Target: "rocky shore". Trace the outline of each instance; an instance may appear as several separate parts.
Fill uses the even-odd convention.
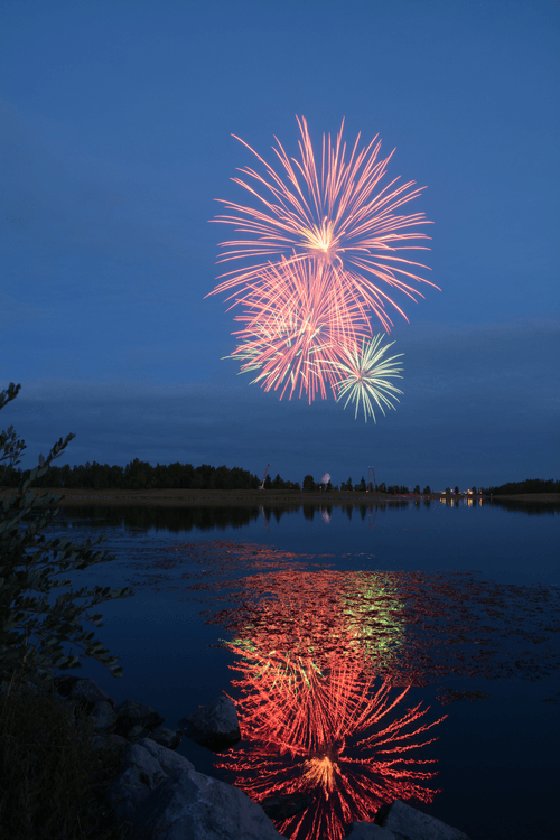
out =
[[[218,753],[240,741],[240,731],[234,703],[224,696],[182,718],[175,729],[164,727],[165,719],[146,704],[127,699],[117,706],[110,696],[92,680],[63,675],[55,678],[58,700],[67,705],[73,716],[77,705],[91,717],[94,735],[94,748],[105,746],[124,749],[122,763],[107,796],[107,806],[120,818],[138,827],[137,840],[278,840],[282,837],[271,820],[307,807],[306,798],[274,797],[260,805],[250,800],[240,789],[198,772],[189,760],[175,752],[183,736]],[[468,840],[466,834],[397,800],[383,807],[372,822],[354,822],[348,829],[347,836],[357,840]],[[7,683],[0,683],[0,692],[7,690]]]

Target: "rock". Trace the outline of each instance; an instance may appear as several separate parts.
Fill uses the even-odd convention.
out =
[[[124,700],[115,710],[117,717],[117,734],[121,734],[118,729],[127,730],[137,726],[148,729],[150,732],[160,726],[166,720],[162,716],[145,704],[130,700]]]
[[[164,727],[158,726],[151,734],[149,737],[157,743],[169,749],[174,750],[178,747],[181,741],[182,730],[175,730]]]
[[[149,840],[281,840],[281,836],[259,805],[253,802],[238,789],[197,772],[189,760],[146,738],[129,747],[119,776],[113,784],[109,793],[109,803],[117,815],[142,829]]]
[[[168,778],[183,772],[194,770],[194,765],[185,758],[147,738],[143,738],[135,744],[130,745],[117,778],[112,787],[109,794],[109,799],[111,806],[117,815],[127,819],[133,816],[139,807],[155,788]]]
[[[241,734],[235,704],[229,698],[222,696],[205,706],[201,706],[194,712],[178,721],[178,725],[186,736],[190,738],[200,745],[206,747],[216,753],[223,752],[240,740]]]
[[[396,840],[395,835],[390,831],[374,823],[368,822],[353,822],[351,832],[346,836],[354,840]]]
[[[312,804],[313,798],[310,794],[300,793],[296,792],[292,794],[278,794],[264,799],[260,804],[264,811],[271,820],[280,821],[286,820],[295,814],[306,809]]]
[[[375,822],[392,833],[396,840],[470,840],[465,833],[444,823],[437,819],[421,812],[398,800],[388,806],[382,807],[376,816]]]
[[[92,680],[74,676],[61,675],[55,677],[56,698],[72,712],[72,720],[75,721],[75,708],[78,707],[91,717],[95,734],[94,747],[99,748],[105,745],[118,747],[148,737],[169,749],[174,750],[179,746],[183,731],[160,726],[166,720],[148,705],[131,700],[125,700],[115,709],[115,701]],[[4,681],[0,683],[0,694],[6,693],[9,683]],[[37,686],[31,682],[26,682],[29,689],[37,691]]]
[[[83,706],[92,707],[96,701],[106,701],[114,708],[114,702],[106,692],[102,689],[92,680],[75,676],[70,676],[62,675],[54,678],[57,693],[61,696],[72,700],[82,702]]]
[[[110,702],[103,700],[97,700],[94,704],[93,708],[90,713],[90,717],[92,718],[93,726],[96,731],[108,731],[116,724],[117,717]]]

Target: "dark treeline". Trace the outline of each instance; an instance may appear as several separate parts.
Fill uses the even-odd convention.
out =
[[[38,486],[63,488],[124,489],[233,489],[238,490],[255,489],[261,486],[261,480],[240,467],[229,468],[225,466],[215,467],[208,465],[194,466],[190,464],[151,465],[136,458],[125,467],[104,465],[95,462],[73,467],[67,465],[60,467],[51,466],[45,476],[30,486]],[[29,470],[24,471],[10,467],[0,467],[0,486],[15,487],[24,479]],[[279,475],[267,485],[281,489],[299,489],[299,485],[283,481]]]
[[[41,486],[57,488],[104,489],[195,489],[239,490],[256,489],[261,486],[261,478],[239,467],[229,468],[225,466],[215,467],[204,464],[195,468],[192,464],[151,465],[136,458],[125,467],[94,462],[72,467],[66,465],[61,467],[50,466],[46,475],[32,486]],[[560,480],[526,479],[525,481],[481,488],[477,491],[486,495],[511,495],[560,493]],[[393,495],[408,495],[411,489],[403,485],[368,484],[363,476],[360,483],[355,485],[350,477],[339,485],[341,491],[365,492],[374,490],[381,493]],[[27,476],[30,470],[0,465],[0,487],[17,487]],[[264,489],[273,490],[283,489],[299,491],[301,484],[283,480],[279,474],[274,478],[267,474]],[[326,486],[314,481],[312,475],[306,475],[303,484],[303,490],[310,492],[339,490],[329,482]],[[411,492],[416,495],[429,495],[431,491],[429,484],[423,488],[417,484]]]
[[[560,480],[554,481],[552,478],[548,480],[538,479],[526,479],[523,482],[509,483],[499,486],[491,486],[481,491],[488,495],[492,494],[499,495],[543,494],[548,493],[560,494]]]

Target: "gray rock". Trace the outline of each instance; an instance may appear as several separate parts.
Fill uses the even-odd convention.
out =
[[[93,707],[96,701],[107,701],[113,709],[114,702],[107,693],[96,684],[93,680],[72,676],[55,676],[55,684],[57,693],[63,697],[71,699],[76,702],[81,702],[83,706],[88,708],[88,712]]]
[[[136,727],[144,728],[150,732],[160,726],[166,720],[149,706],[145,704],[130,700],[124,700],[115,710],[117,718],[115,729],[115,733],[127,737],[124,733]]]
[[[94,749],[105,747],[113,747],[118,748],[130,744],[129,740],[123,737],[112,734],[101,734],[94,737],[93,742]]]
[[[347,836],[352,840],[395,840],[395,835],[390,831],[372,822],[353,822],[351,832]]]
[[[437,819],[421,812],[397,799],[388,809],[382,809],[381,813],[376,816],[376,821],[384,828],[392,832],[396,840],[470,840],[465,833],[444,823]]]
[[[196,711],[178,721],[178,725],[183,731],[185,735],[197,743],[210,749],[215,752],[224,751],[239,741],[241,736],[235,705],[229,698],[223,696],[218,698],[208,705],[199,707]]]
[[[109,793],[109,801],[117,816],[130,819],[150,793],[168,778],[194,769],[194,765],[185,758],[147,738],[144,738],[130,746],[125,756],[123,765],[116,780],[113,784]]]
[[[97,700],[94,705],[90,715],[92,719],[94,728],[97,731],[109,731],[114,725],[117,719],[117,717],[110,702],[103,700]]]
[[[151,734],[149,737],[157,743],[169,749],[174,750],[179,746],[181,739],[180,730],[175,730],[164,727],[158,726]]]
[[[143,739],[128,750],[120,775],[114,783],[109,794],[110,804],[117,814],[142,828],[149,840],[278,840],[282,837],[260,807],[238,789],[197,772],[188,760],[148,739]]]

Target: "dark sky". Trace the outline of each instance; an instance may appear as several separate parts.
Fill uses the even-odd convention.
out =
[[[92,461],[124,465],[135,457],[146,461],[241,466],[260,475],[270,461],[272,474],[295,480],[330,473],[334,483],[362,477],[373,463],[378,482],[462,487],[559,476],[560,305],[558,259],[560,3],[549,0],[377,0],[254,2],[105,0],[4,0],[0,11],[1,285],[0,308],[0,391],[11,381],[23,384],[20,396],[1,413],[0,429],[13,424],[29,446],[21,466],[34,466],[62,434],[77,433],[59,464]],[[392,353],[403,353],[402,396],[395,409],[366,423],[336,401],[282,400],[237,375],[239,363],[220,359],[233,351],[235,323],[222,297],[204,298],[215,287],[217,244],[230,236],[226,227],[207,223],[221,208],[213,199],[246,200],[230,178],[254,160],[230,134],[239,135],[271,162],[275,134],[291,156],[297,154],[297,115],[305,114],[317,150],[324,132],[336,133],[344,116],[346,139],[381,137],[383,157],[395,149],[387,175],[428,187],[405,211],[427,213],[431,252],[420,252],[441,292],[425,286],[425,299],[403,305],[410,322],[395,319]]]

